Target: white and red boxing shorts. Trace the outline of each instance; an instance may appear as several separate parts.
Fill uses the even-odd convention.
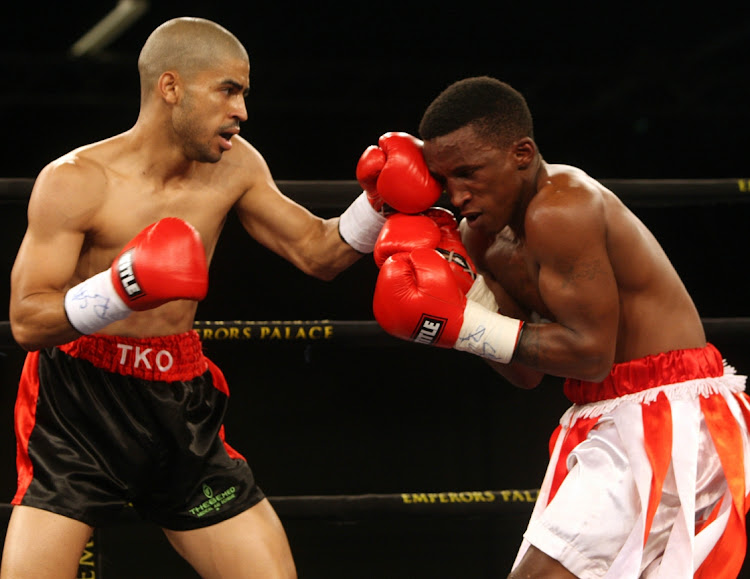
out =
[[[745,530],[746,497],[750,475],[750,445],[747,425],[750,420],[750,400],[744,392],[746,379],[724,363],[717,349],[709,344],[705,348],[674,351],[615,365],[609,376],[599,384],[567,379],[564,392],[575,404],[564,414],[550,442],[551,460],[515,564],[519,563],[530,544],[548,554],[581,579],[605,578],[735,579],[744,561],[746,541]]]

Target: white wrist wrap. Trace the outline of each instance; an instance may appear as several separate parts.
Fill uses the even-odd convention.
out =
[[[498,305],[494,295],[482,276],[478,275],[470,289],[466,295],[467,299],[480,304],[492,312],[496,312],[500,309]]]
[[[491,311],[478,303],[467,300],[462,327],[454,348],[458,350],[465,351],[498,362],[507,364],[511,361],[519,338],[523,322]]]
[[[70,289],[65,295],[64,306],[66,314],[72,326],[82,334],[91,334],[118,320],[126,318],[132,311],[125,303],[116,292],[112,283],[110,270],[106,270],[84,281]]]
[[[339,232],[343,240],[360,253],[371,253],[386,219],[371,206],[364,191],[352,203],[340,216],[339,225]]]

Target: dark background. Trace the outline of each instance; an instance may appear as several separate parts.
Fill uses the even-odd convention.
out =
[[[0,38],[0,122],[4,139],[0,177],[33,178],[46,163],[75,147],[129,129],[138,111],[137,53],[150,30],[168,18],[186,15],[210,18],[232,30],[247,47],[251,60],[251,91],[242,134],[261,150],[278,180],[352,180],[359,153],[387,130],[415,131],[423,108],[448,84],[467,75],[489,74],[509,82],[525,94],[535,115],[537,140],[547,161],[575,164],[601,179],[699,179],[747,177],[750,23],[748,7],[616,4],[569,6],[402,3],[228,3],[208,2],[152,3],[143,16],[100,54],[76,59],[68,48],[116,4],[90,1],[48,4],[14,3],[0,9],[4,31]],[[531,393],[512,389],[477,359],[451,351],[437,351],[386,339],[377,343],[314,344],[206,343],[207,352],[226,372],[234,399],[226,422],[229,441],[247,456],[266,492],[272,496],[456,491],[539,487],[546,462],[546,442],[566,404],[557,379],[550,378]],[[505,577],[529,513],[521,511],[502,516],[386,517],[348,520],[283,517],[303,578],[466,578]],[[307,278],[248,238],[231,220],[212,264],[210,293],[198,312],[203,320],[371,320],[371,296],[376,270],[367,257],[329,284]],[[705,318],[747,316],[747,201],[675,204],[633,207],[664,244]],[[191,577],[154,530],[130,522],[101,536],[99,577]],[[0,473],[0,503],[9,501],[14,490],[12,408],[22,353],[9,343],[0,350]],[[0,264],[6,280],[25,224],[23,202],[0,202]],[[745,339],[715,340],[740,373],[750,371]],[[312,197],[299,200],[322,215],[336,215],[345,207],[319,207]],[[0,295],[7,304],[7,282]]]
[[[578,164],[595,176],[635,178],[745,176],[746,142],[750,96],[747,65],[750,54],[750,7],[742,3],[584,3],[532,4],[464,1],[459,3],[395,2],[275,2],[153,1],[144,15],[99,54],[75,60],[68,49],[116,4],[113,0],[64,2],[7,2],[2,9],[0,119],[5,143],[1,174],[18,177],[34,176],[43,164],[72,148],[129,128],[135,121],[138,106],[137,55],[148,34],[161,22],[179,15],[211,18],[234,32],[247,48],[251,59],[250,117],[242,133],[264,153],[277,179],[351,179],[360,152],[388,129],[415,132],[423,109],[447,84],[466,76],[489,74],[511,83],[525,94],[536,117],[537,140],[548,161]]]

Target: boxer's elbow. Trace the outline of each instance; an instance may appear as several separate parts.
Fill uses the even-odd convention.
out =
[[[496,372],[505,378],[509,383],[518,388],[529,390],[533,389],[540,385],[545,375],[544,373],[524,365],[511,362],[510,364],[504,364],[486,359],[483,360]]]
[[[11,321],[10,326],[11,332],[14,342],[24,350],[28,352],[36,351],[42,349],[44,345],[38,336],[38,332],[35,331],[26,324]]]
[[[23,315],[23,309],[20,303],[11,299],[9,311],[9,319],[8,326],[10,337],[19,346],[26,351],[34,351],[40,349],[37,338],[38,330],[34,328],[34,324],[29,322],[28,318]]]
[[[26,351],[31,352],[64,343],[75,339],[78,335],[67,321],[52,320],[41,316],[24,317],[11,314],[9,323],[11,335],[16,344]]]
[[[315,264],[310,267],[303,270],[307,274],[319,280],[327,282],[333,281],[339,274],[343,270],[323,265],[325,264]]]
[[[328,282],[332,281],[338,277],[343,271],[347,269],[360,259],[364,255],[353,252],[347,252],[343,254],[335,257],[329,255],[323,256],[322,260],[319,256],[311,256],[301,260],[298,265],[303,272],[317,279]]]
[[[614,352],[604,351],[594,348],[579,353],[574,371],[564,377],[572,378],[589,382],[600,382],[606,378],[610,373],[614,362]]]

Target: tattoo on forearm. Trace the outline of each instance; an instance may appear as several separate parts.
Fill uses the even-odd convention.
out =
[[[594,259],[594,260],[583,262],[573,262],[565,271],[562,287],[566,288],[574,285],[581,280],[590,281],[596,279],[602,272],[601,259]]]

